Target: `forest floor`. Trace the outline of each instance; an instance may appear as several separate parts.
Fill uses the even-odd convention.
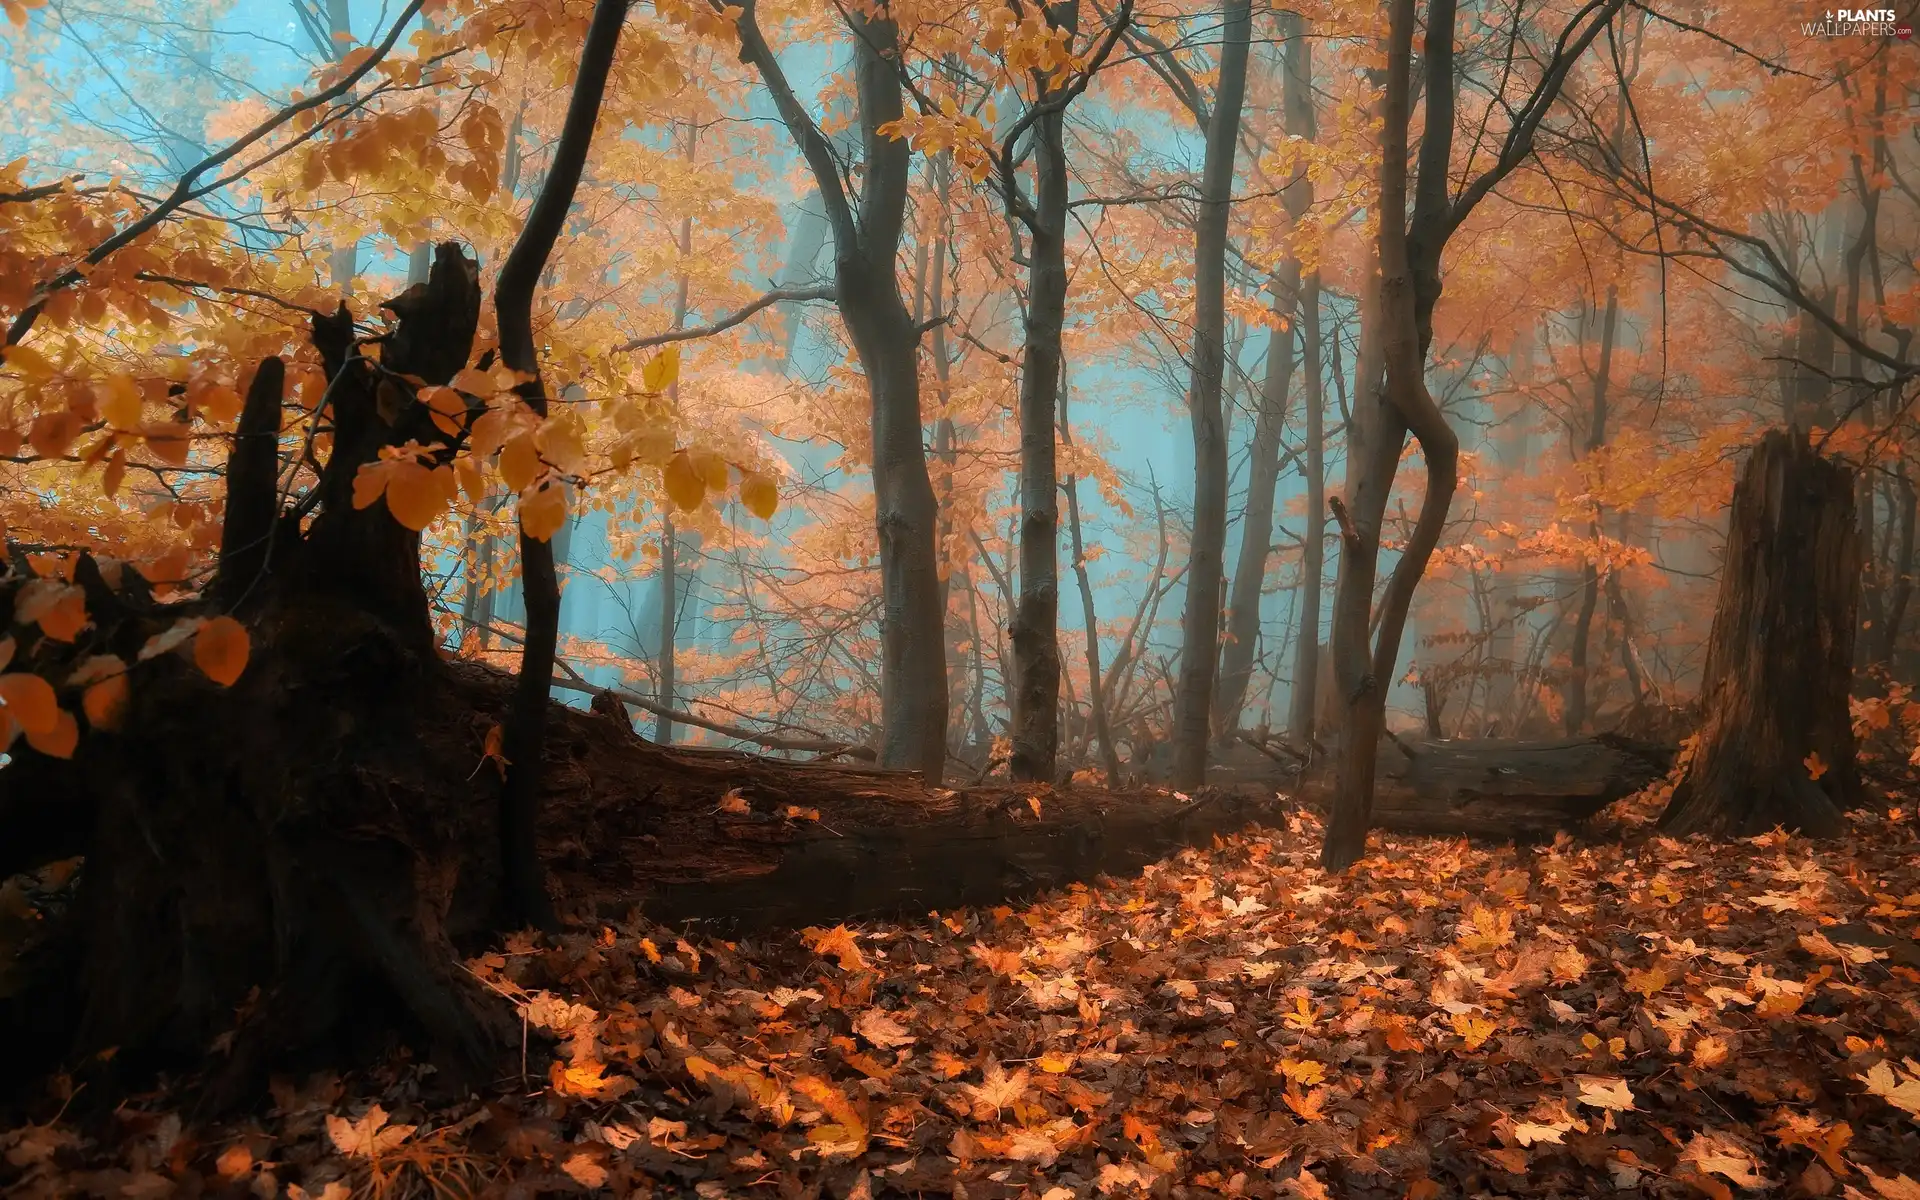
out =
[[[375,1068],[278,1082],[258,1113],[217,1124],[183,1120],[181,1098],[164,1087],[86,1120],[65,1116],[71,1081],[53,1079],[36,1121],[0,1134],[0,1191],[11,1195],[372,1197],[594,1193],[748,1197],[946,1195],[974,1200],[1151,1194],[1316,1197],[1812,1195],[1920,1199],[1920,874],[1920,822],[1909,807],[1855,816],[1847,839],[1818,844],[1780,834],[1722,845],[1657,835],[1658,792],[1616,804],[1604,829],[1527,848],[1376,834],[1369,859],[1337,878],[1317,868],[1318,819],[1299,810],[1148,867],[1142,875],[1056,890],[1025,906],[951,911],[912,921],[763,932],[728,940],[629,920],[554,938],[518,936],[468,965],[520,1008],[531,1039],[527,1066],[480,1097],[436,1103],[430,1067],[397,1050]]]

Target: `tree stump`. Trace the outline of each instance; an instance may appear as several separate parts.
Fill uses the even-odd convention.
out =
[[[1801,431],[1772,430],[1756,446],[1733,493],[1727,546],[1703,678],[1703,724],[1693,760],[1660,821],[1669,833],[1752,837],[1779,825],[1814,836],[1836,836],[1843,827],[1841,811],[1857,803],[1862,793],[1848,703],[1862,565],[1854,505],[1854,470],[1819,454]]]
[[[118,1050],[117,1066],[219,1065],[205,1094],[217,1106],[242,1100],[272,1068],[313,1055],[332,1057],[365,1029],[410,1028],[455,1075],[482,1079],[520,1037],[510,1010],[464,971],[455,947],[477,945],[495,929],[500,900],[496,773],[474,770],[478,746],[422,739],[420,717],[459,701],[433,635],[420,568],[420,539],[379,504],[354,506],[353,477],[386,446],[446,441],[414,394],[416,381],[444,385],[468,360],[481,306],[476,268],[457,244],[440,245],[429,280],[386,305],[398,317],[376,366],[346,311],[314,321],[313,339],[332,381],[320,419],[332,428],[331,449],[307,498],[285,508],[278,488],[283,370],[270,358],[255,375],[228,467],[230,483],[220,570],[203,595],[158,605],[127,571],[125,585],[109,588],[89,558],[78,569],[94,628],[78,647],[27,640],[20,658],[62,687],[64,655],[111,652],[131,663],[146,640],[182,619],[230,611],[249,626],[252,654],[233,686],[221,688],[173,655],[138,664],[119,731],[91,730],[70,762],[17,745],[0,781],[0,877],[64,856],[84,856],[61,953],[67,969],[44,973],[59,996],[13,1007],[9,1044],[26,1047],[17,1060]],[[22,569],[0,582],[0,611],[9,611]]]

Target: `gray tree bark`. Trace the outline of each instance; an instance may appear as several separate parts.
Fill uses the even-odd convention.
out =
[[[1195,510],[1172,741],[1172,780],[1178,787],[1196,787],[1203,783],[1209,739],[1209,716],[1218,662],[1228,471],[1222,392],[1225,346],[1225,266],[1235,161],[1245,89],[1251,26],[1251,0],[1226,0],[1218,78],[1208,122],[1195,247],[1195,329],[1189,399],[1195,454]]]

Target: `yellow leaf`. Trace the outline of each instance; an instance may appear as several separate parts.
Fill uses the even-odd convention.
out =
[[[501,450],[499,464],[502,477],[509,489],[515,492],[524,492],[534,481],[539,471],[539,458],[533,434],[529,432],[521,432],[507,440]]]
[[[207,677],[222,686],[231,686],[244,672],[250,654],[250,638],[245,628],[233,618],[222,615],[208,620],[200,629],[195,638],[194,653],[195,664]]]
[[[141,427],[143,411],[142,393],[136,381],[129,376],[115,375],[94,386],[101,415],[112,427],[123,430],[137,430]]]
[[[648,362],[643,369],[643,389],[649,392],[662,392],[675,384],[678,378],[680,354],[678,345],[670,345]]]
[[[691,456],[695,469],[699,472],[707,491],[717,493],[726,491],[730,477],[729,465],[725,457],[714,451],[702,450],[692,452]]]
[[[429,386],[418,392],[418,399],[426,405],[433,423],[443,432],[451,436],[457,436],[464,427],[468,416],[466,400],[451,387]]]
[[[66,759],[71,757],[77,745],[78,735],[77,723],[71,713],[61,709],[55,709],[55,722],[51,729],[42,732],[26,731],[27,742],[36,750],[51,757]]]
[[[47,680],[31,672],[15,672],[0,675],[0,702],[4,702],[8,715],[28,734],[47,734],[53,732],[58,722],[59,711],[54,690]]]
[[[520,518],[522,526],[528,535],[539,541],[548,541],[565,524],[567,508],[564,484],[554,483],[530,494],[523,493],[520,504]]]
[[[3,355],[0,359],[6,368],[29,380],[43,381],[53,373],[52,365],[35,350],[23,345],[4,347]]]
[[[763,520],[770,520],[777,510],[779,501],[777,489],[771,477],[753,471],[742,478],[739,491],[741,502],[751,514]]]
[[[1809,753],[1803,761],[1812,780],[1817,781],[1828,771],[1829,767],[1822,759],[1818,752],[1814,751]]]
[[[1634,1109],[1634,1096],[1625,1080],[1617,1077],[1603,1077],[1581,1074],[1574,1077],[1579,1089],[1579,1102],[1588,1106],[1618,1111]]]
[[[326,1121],[329,1137],[340,1152],[351,1157],[375,1158],[382,1153],[396,1148],[412,1134],[416,1127],[409,1125],[387,1126],[388,1113],[376,1103],[356,1122],[329,1114]]]
[[[704,499],[706,484],[687,451],[683,450],[673,455],[662,474],[668,497],[677,508],[684,510],[698,509]]]
[[[451,469],[444,466],[430,470],[417,462],[403,462],[395,464],[386,492],[388,510],[403,526],[416,531],[422,530],[449,508],[455,481]]]
[[[129,685],[125,673],[116,674],[92,684],[83,694],[82,707],[90,726],[95,729],[112,730],[119,728],[123,720],[129,696]]]
[[[486,487],[484,476],[478,462],[469,455],[463,455],[454,462],[453,468],[461,489],[469,501],[477,504],[485,497]]]

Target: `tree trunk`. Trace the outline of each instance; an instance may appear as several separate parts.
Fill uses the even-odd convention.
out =
[[[1303,539],[1301,594],[1288,726],[1294,743],[1302,747],[1314,746],[1319,731],[1316,725],[1317,686],[1320,674],[1321,614],[1326,528],[1324,399],[1322,394],[1319,305],[1320,275],[1315,271],[1304,283],[1301,306],[1303,324],[1305,395],[1306,518]]]
[[[1336,614],[1335,652],[1346,709],[1333,809],[1321,855],[1324,868],[1343,869],[1362,855],[1371,814],[1376,745],[1385,727],[1385,702],[1396,671],[1401,635],[1415,589],[1442,531],[1456,482],[1457,441],[1426,389],[1423,366],[1431,337],[1431,312],[1439,293],[1438,264],[1448,218],[1447,167],[1452,135],[1452,49],[1454,10],[1451,0],[1435,0],[1430,9],[1425,61],[1430,89],[1411,227],[1397,216],[1406,211],[1414,0],[1393,0],[1388,51],[1388,75],[1383,104],[1381,212],[1394,215],[1380,223],[1378,323],[1385,387],[1375,404],[1356,394],[1356,425],[1369,406],[1375,411],[1364,458],[1349,450],[1361,473],[1349,483],[1355,499],[1343,543],[1342,577],[1353,585]],[[1427,489],[1413,533],[1395,565],[1376,614],[1370,613],[1372,583],[1380,546],[1381,521],[1407,431],[1417,436],[1427,467]],[[1378,618],[1378,630],[1369,662],[1362,614]]]
[[[1280,470],[1280,448],[1294,366],[1293,332],[1296,321],[1300,276],[1299,261],[1289,258],[1268,281],[1275,297],[1271,311],[1285,326],[1270,332],[1265,371],[1249,454],[1249,481],[1236,564],[1230,586],[1225,638],[1221,644],[1219,674],[1211,721],[1223,745],[1237,731],[1256,656],[1267,563],[1272,541],[1275,496]]]
[[[1228,470],[1222,397],[1225,345],[1225,266],[1235,161],[1244,96],[1251,27],[1251,0],[1226,0],[1218,77],[1208,124],[1195,246],[1195,331],[1189,399],[1195,455],[1195,516],[1188,574],[1173,735],[1173,782],[1190,789],[1203,783],[1209,739],[1209,715],[1218,661]]]
[[[675,704],[676,682],[676,647],[679,611],[677,570],[678,544],[671,512],[663,513],[660,546],[659,586],[661,601],[659,624],[659,641],[656,653],[656,696],[663,709],[656,717],[655,741],[663,745],[671,745],[674,738],[674,723],[669,711]]]
[[[1844,829],[1840,811],[1858,804],[1862,794],[1848,703],[1862,562],[1850,467],[1815,452],[1804,433],[1773,430],[1761,439],[1735,487],[1719,593],[1707,654],[1702,689],[1703,726],[1692,763],[1660,821],[1669,833],[1753,836],[1779,825],[1815,836],[1835,836]]]
[[[1299,258],[1289,253],[1268,282],[1274,296],[1273,313],[1284,325],[1270,332],[1266,369],[1249,457],[1249,487],[1230,599],[1213,723],[1223,738],[1238,728],[1259,641],[1261,605],[1273,530],[1274,492],[1279,476],[1281,440],[1296,363],[1294,333],[1304,304],[1318,301],[1303,291]],[[1311,57],[1303,17],[1285,12],[1277,20],[1284,44],[1284,101],[1287,133],[1311,141],[1317,136],[1311,96]],[[1313,203],[1313,188],[1303,171],[1285,187],[1283,198],[1288,215],[1296,230]]]
[[[421,713],[471,710],[438,656],[421,579],[418,539],[378,504],[354,508],[351,481],[386,446],[436,440],[424,408],[407,397],[397,410],[359,353],[345,311],[314,322],[314,338],[330,376],[326,415],[336,431],[309,525],[254,482],[277,476],[281,398],[273,359],[256,372],[230,467],[241,486],[229,490],[222,565],[207,599],[241,598],[252,641],[246,669],[231,687],[216,686],[171,655],[141,665],[119,733],[95,730],[76,759],[58,761],[19,746],[0,782],[0,876],[74,853],[87,859],[69,922],[75,965],[47,981],[59,1002],[25,1011],[38,1047],[83,1056],[111,1046],[131,1069],[201,1061],[216,1036],[232,1037],[208,1096],[215,1105],[243,1100],[272,1064],[321,1048],[356,1025],[389,1023],[397,1007],[471,1083],[490,1078],[499,1054],[518,1039],[509,1011],[462,970],[456,950],[495,929],[503,882],[492,773],[467,781],[478,746],[418,737]],[[398,320],[381,354],[386,371],[444,385],[466,363],[482,305],[475,266],[452,244],[439,247],[429,282],[388,303]],[[89,558],[78,567],[98,641],[130,661],[149,637],[205,610],[208,600],[156,606],[138,586],[111,590]],[[32,819],[51,800],[57,823]],[[261,515],[272,532],[260,553]]]
[[[1101,672],[1097,612],[1084,551],[1079,507],[1077,475],[1070,467],[1064,485],[1068,509],[1072,563],[1081,597],[1089,681],[1089,704],[1094,734],[1110,788],[1120,786],[1121,768],[1111,729],[1107,690]],[[1071,388],[1063,380],[1059,405],[1059,430],[1061,444],[1071,452],[1072,440],[1068,409]]]
[[[1598,608],[1601,586],[1599,568],[1589,561],[1583,568],[1581,606],[1574,626],[1570,654],[1570,671],[1563,714],[1565,731],[1570,736],[1579,732],[1586,720],[1589,669],[1588,664],[1592,620]],[[1602,321],[1598,366],[1594,378],[1587,436],[1578,458],[1590,455],[1605,445],[1611,368],[1618,318],[1618,288],[1610,284]],[[1595,513],[1590,525],[1591,536],[1597,540],[1603,532],[1603,510],[1595,503]]]
[[[508,921],[550,928],[557,927],[535,846],[551,677],[558,639],[560,588],[551,542],[530,535],[522,522],[519,536],[526,633],[513,710],[504,730],[504,756],[507,762],[500,828]],[[545,418],[548,405],[535,342],[531,310],[535,290],[562,228],[583,171],[627,8],[626,0],[597,0],[563,126],[545,180],[496,281],[495,300],[501,360],[506,366],[530,378],[515,390],[536,416]],[[530,491],[566,486],[558,476],[531,484]]]
[[[870,389],[876,520],[881,567],[881,642],[882,760],[886,765],[918,768],[930,784],[944,775],[947,698],[937,546],[938,512],[929,475],[922,433],[918,370],[919,331],[900,294],[895,262],[903,228],[912,153],[909,143],[880,131],[903,115],[902,89],[894,60],[900,49],[898,26],[889,18],[846,13],[855,44],[855,78],[864,167],[857,207],[844,188],[838,155],[795,93],[758,23],[756,5],[749,1],[739,19],[743,61],[754,65],[814,176],[834,239],[837,303]]]
[[[1031,146],[1035,175],[1035,199],[1030,206],[1009,195],[1024,211],[1030,264],[1019,397],[1020,453],[1019,493],[1021,502],[1019,593],[1009,632],[1014,656],[1010,772],[1014,780],[1054,781],[1059,741],[1060,660],[1058,642],[1059,575],[1057,558],[1058,496],[1055,429],[1061,402],[1062,338],[1068,282],[1065,249],[1069,185],[1063,100],[1051,89],[1043,89],[1037,102],[1051,108],[1031,126]],[[1048,20],[1072,42],[1076,29],[1077,3],[1051,8]],[[1003,177],[1003,186],[1019,187],[1017,177]]]

